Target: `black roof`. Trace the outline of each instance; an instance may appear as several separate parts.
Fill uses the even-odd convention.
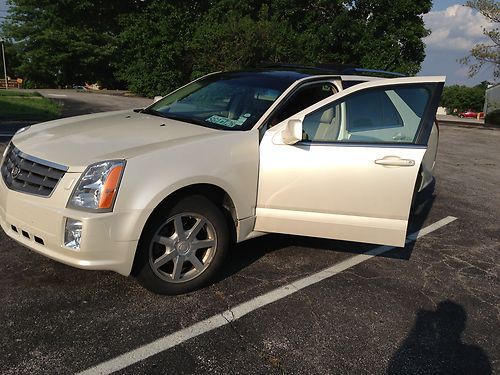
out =
[[[310,77],[312,73],[289,70],[259,69],[254,69],[252,70],[248,70],[224,72],[216,73],[205,78],[206,79],[237,79],[241,81],[246,81],[253,84],[259,84],[270,88],[279,89],[281,92],[298,80],[303,78]]]
[[[338,72],[329,71],[313,69],[299,68],[289,68],[281,67],[279,68],[262,68],[250,69],[239,71],[222,72],[217,74],[228,76],[243,78],[243,79],[256,80],[271,81],[276,83],[280,82],[279,86],[287,87],[298,80],[317,75],[338,75]]]
[[[403,74],[385,71],[360,68],[348,65],[330,64],[326,64],[315,66],[306,66],[290,64],[270,64],[256,68],[239,71],[227,72],[221,74],[237,75],[263,79],[282,80],[284,85],[290,85],[296,81],[308,77],[323,75],[362,75],[398,77],[404,76]]]

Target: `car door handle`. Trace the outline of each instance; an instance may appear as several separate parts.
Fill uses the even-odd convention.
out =
[[[381,159],[377,159],[375,160],[375,164],[387,166],[397,166],[408,167],[413,166],[415,165],[415,161],[411,159],[404,159],[397,157],[392,156],[388,156]]]

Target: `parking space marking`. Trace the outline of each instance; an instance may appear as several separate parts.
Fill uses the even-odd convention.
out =
[[[262,307],[282,299],[303,289],[333,276],[365,261],[394,249],[392,246],[379,246],[362,254],[351,257],[326,269],[283,286],[234,307],[183,329],[158,339],[150,343],[116,357],[79,373],[78,375],[110,374],[174,347],[186,341],[228,324]],[[456,220],[456,217],[449,216],[407,236],[406,244],[431,233],[436,230]]]
[[[64,94],[49,94],[51,93],[47,94],[47,96],[52,97],[57,97],[64,98],[68,96]]]

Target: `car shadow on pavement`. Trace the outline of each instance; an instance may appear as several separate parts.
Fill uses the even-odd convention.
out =
[[[65,98],[64,100],[58,99],[54,100],[58,102],[62,109],[61,116],[63,118],[82,115],[90,114],[98,112],[103,112],[107,110],[111,111],[115,108],[111,108],[107,109],[100,108],[96,110],[95,104],[88,102],[72,99]],[[92,95],[91,93],[87,95]]]
[[[456,302],[447,300],[439,303],[434,311],[421,309],[417,311],[414,325],[407,337],[391,359],[387,371],[387,375],[416,374],[492,374],[491,363],[485,351],[478,346],[464,343],[461,338],[466,326],[467,314],[464,308]]]
[[[289,247],[299,247],[314,251],[314,249],[345,253],[349,253],[355,255],[362,254],[380,245],[353,242],[309,237],[279,234],[271,234],[249,240],[236,245],[231,250],[227,261],[222,271],[214,282],[221,281],[233,275],[246,268],[266,255],[275,251]],[[416,208],[410,216],[408,230],[408,234],[414,233],[420,230],[426,224],[426,220],[436,198],[432,195],[429,199]],[[412,241],[403,248],[397,248],[376,256],[404,260],[410,259],[416,241]]]

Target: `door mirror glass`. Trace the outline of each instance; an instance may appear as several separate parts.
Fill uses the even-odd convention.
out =
[[[282,136],[283,143],[291,145],[296,143],[302,140],[302,131],[303,127],[302,125],[302,121],[297,119],[290,119],[287,123],[281,134]]]

